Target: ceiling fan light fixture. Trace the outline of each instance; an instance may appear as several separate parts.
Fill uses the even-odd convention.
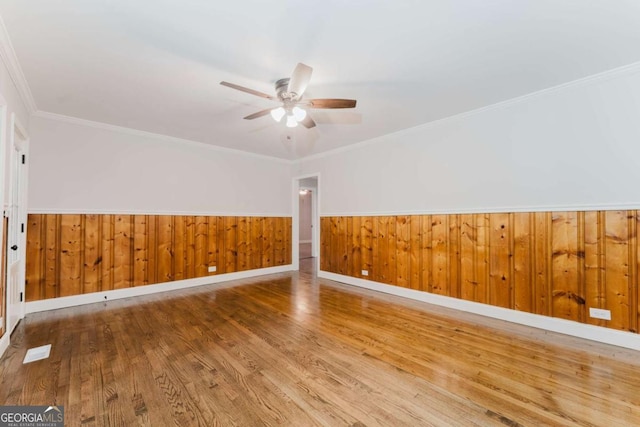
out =
[[[293,115],[288,115],[287,118],[286,126],[292,128],[297,126],[298,125],[298,121],[296,119]]]
[[[303,109],[299,107],[295,106],[292,110],[293,115],[298,122],[300,122],[306,118],[307,112]]]
[[[282,78],[275,82],[276,95],[274,96],[252,89],[224,81],[220,81],[221,85],[256,96],[281,103],[280,107],[267,108],[244,117],[245,120],[251,120],[266,116],[270,114],[275,121],[280,122],[287,116],[286,127],[293,128],[299,124],[308,129],[314,128],[316,123],[307,112],[304,107],[316,109],[334,109],[355,108],[357,100],[332,98],[322,99],[303,99],[303,95],[309,83],[313,69],[305,64],[298,63],[290,77]],[[302,104],[303,108],[297,106]]]
[[[280,122],[284,116],[285,114],[285,109],[282,107],[278,107],[278,108],[271,110],[270,114],[275,121]]]

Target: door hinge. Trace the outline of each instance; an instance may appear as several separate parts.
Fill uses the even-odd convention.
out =
[[[22,164],[25,164],[26,162],[26,155],[24,154],[22,154],[21,159]]]
[[[21,223],[21,232],[24,233],[25,231],[25,224],[23,223]]]
[[[20,302],[23,302],[23,292],[20,292]]]

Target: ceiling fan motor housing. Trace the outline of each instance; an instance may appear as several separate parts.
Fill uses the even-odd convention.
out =
[[[294,100],[297,96],[297,94],[287,91],[290,79],[291,78],[283,78],[276,81],[275,86],[277,96],[280,100],[284,102]]]

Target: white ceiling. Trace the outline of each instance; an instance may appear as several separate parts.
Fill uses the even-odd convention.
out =
[[[640,0],[423,0],[311,1],[110,0],[2,0],[0,12],[38,110],[277,157],[293,159],[333,149],[478,108],[640,61]],[[270,101],[218,85],[222,79],[272,94],[275,80],[289,76],[298,61],[315,68],[306,96],[352,98],[359,100],[356,110],[315,110],[310,113],[319,125],[313,129],[297,128],[288,136],[284,123],[276,123],[268,116],[248,122],[241,117],[275,105]]]

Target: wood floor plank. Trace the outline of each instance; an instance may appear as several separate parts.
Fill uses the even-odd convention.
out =
[[[540,425],[595,426],[640,425],[640,358],[637,352],[533,329],[319,279],[312,274],[312,259],[301,261],[302,271],[274,275],[28,315],[12,334],[12,344],[0,361],[0,405],[64,405],[67,425],[96,426],[134,425],[227,426],[280,425],[303,426],[423,425],[442,426],[517,426]],[[25,365],[21,363],[27,348],[52,343],[51,358]]]

